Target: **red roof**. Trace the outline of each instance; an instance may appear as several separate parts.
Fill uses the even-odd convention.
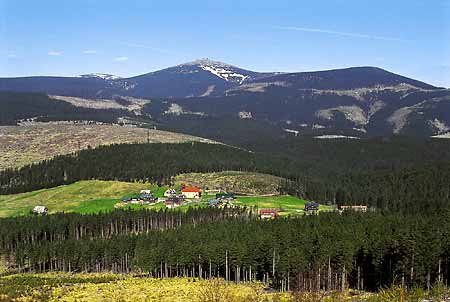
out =
[[[260,212],[260,214],[278,214],[278,210],[276,209],[261,209]]]
[[[184,188],[180,191],[185,192],[193,192],[200,193],[201,191],[201,189],[196,187],[186,187]]]

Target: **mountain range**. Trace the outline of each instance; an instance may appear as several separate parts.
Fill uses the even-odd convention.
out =
[[[293,134],[312,132],[333,134],[344,131],[357,135],[370,136],[382,136],[395,134],[419,136],[444,135],[450,131],[450,90],[398,75],[376,67],[359,67],[313,72],[279,73],[271,72],[254,72],[223,63],[206,59],[202,59],[134,77],[122,78],[107,74],[89,74],[76,77],[41,77],[0,78],[0,91],[25,92],[38,92],[48,94],[53,98],[63,102],[69,97],[76,97],[78,106],[83,104],[83,99],[88,104],[112,100],[122,106],[126,103],[135,105],[132,112],[136,113],[136,106],[142,106],[140,114],[159,122],[164,122],[188,118],[207,121],[213,119],[246,119],[268,124]]]

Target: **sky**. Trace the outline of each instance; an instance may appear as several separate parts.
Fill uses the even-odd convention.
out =
[[[261,0],[181,0],[175,1],[129,0],[125,1],[107,0],[0,0],[0,77],[43,75],[73,76],[91,73],[106,73],[127,77],[141,74],[202,58],[210,58],[255,71],[281,71],[288,72],[321,70],[357,66],[375,66],[439,86],[450,87],[450,0],[317,0],[313,1]]]

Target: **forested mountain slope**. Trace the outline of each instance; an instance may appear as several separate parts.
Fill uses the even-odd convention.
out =
[[[450,90],[438,87],[373,67],[358,67],[312,72],[286,73],[254,72],[220,62],[204,59],[129,78],[119,78],[107,76],[86,76],[69,78],[37,77],[0,79],[0,91],[40,92],[61,97],[78,97],[90,104],[94,99],[123,99],[127,97],[142,98],[150,100],[143,111],[145,118],[169,126],[186,117],[199,117],[213,119],[251,119],[261,122],[267,122],[281,129],[302,133],[326,131],[337,133],[342,130],[352,131],[362,136],[376,136],[405,135],[422,137],[445,134],[450,131]],[[89,114],[78,108],[75,114],[72,109],[64,108],[65,112],[57,114],[50,112],[53,118],[67,118],[76,119]],[[98,111],[96,115],[109,116],[108,121],[117,121],[117,111]],[[10,112],[1,117],[0,122],[13,122],[20,114]],[[15,104],[26,112],[29,103]],[[40,111],[32,110],[26,117],[39,115]],[[119,112],[123,115],[133,115],[129,112]],[[206,120],[201,126],[208,125]]]
[[[246,171],[265,173],[289,179],[292,181],[279,184],[282,192],[329,204],[366,204],[376,208],[404,212],[436,212],[449,207],[450,201],[448,182],[450,171],[448,148],[446,140],[441,147],[448,151],[432,147],[417,150],[417,154],[421,153],[425,156],[430,156],[429,160],[415,163],[410,157],[400,158],[396,157],[401,149],[387,148],[388,152],[393,152],[389,158],[382,160],[376,160],[376,149],[366,152],[374,158],[366,157],[364,161],[358,153],[371,146],[339,145],[334,150],[332,145],[321,145],[323,161],[314,159],[316,154],[298,150],[297,154],[286,155],[251,152],[233,147],[216,144],[193,143],[175,144],[147,144],[103,146],[96,149],[82,151],[74,155],[60,156],[48,161],[14,170],[7,170],[0,172],[0,194],[7,194],[30,191],[42,188],[48,188],[87,179],[134,181],[140,180],[163,184],[173,183],[173,177],[181,173],[197,172]],[[343,158],[334,159],[337,155]]]

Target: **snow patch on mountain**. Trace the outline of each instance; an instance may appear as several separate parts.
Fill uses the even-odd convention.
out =
[[[117,80],[122,78],[120,77],[115,75],[100,73],[91,73],[93,74],[88,74],[82,75],[79,77],[86,78],[95,78],[107,80]]]
[[[228,82],[230,82],[242,84],[245,80],[251,78],[247,75],[245,75],[238,72],[239,69],[231,65],[220,62],[207,59],[199,59],[201,60],[196,60],[192,62],[180,65],[180,67],[189,66],[195,65],[204,70],[209,72],[218,77]]]
[[[315,136],[316,139],[360,139],[357,137],[350,136],[338,135],[322,135],[320,136]]]
[[[200,65],[200,66],[203,70],[208,71],[217,76],[229,82],[237,82],[240,84],[242,84],[244,80],[248,78],[248,76],[236,73],[230,70],[216,66],[212,65]]]

